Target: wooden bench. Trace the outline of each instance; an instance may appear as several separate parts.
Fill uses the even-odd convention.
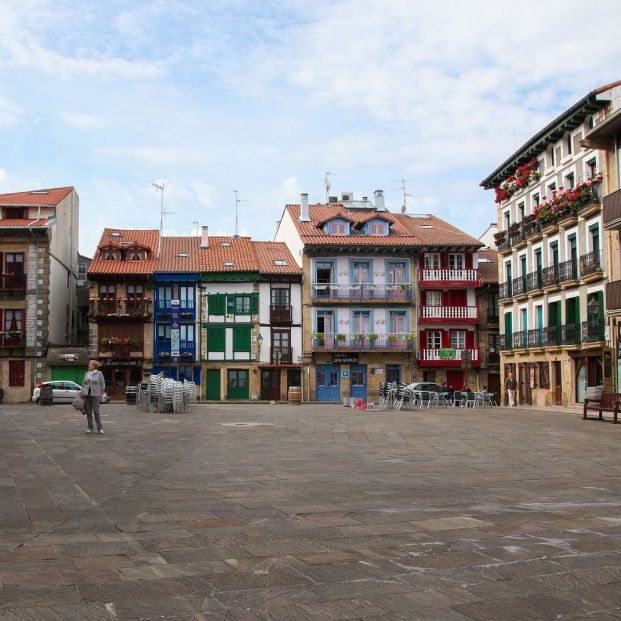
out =
[[[602,388],[592,388],[588,387],[586,391],[584,402],[583,419],[599,420],[603,420],[603,412],[609,412],[613,413],[613,423],[617,424],[621,400],[621,394],[617,393],[605,393]],[[599,415],[597,419],[587,416],[587,411],[597,411]]]

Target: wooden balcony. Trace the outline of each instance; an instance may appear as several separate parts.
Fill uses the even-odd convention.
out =
[[[270,305],[270,323],[275,324],[287,324],[292,322],[292,310],[291,305],[287,304],[283,304],[281,305]]]
[[[420,273],[420,286],[428,288],[433,287],[455,287],[459,288],[468,287],[477,287],[480,283],[479,269],[423,269]]]
[[[151,299],[123,299],[105,298],[99,299],[95,298],[90,300],[89,318],[97,320],[109,319],[112,320],[128,320],[145,321],[151,317]]]
[[[144,347],[142,342],[136,343],[131,343],[123,342],[123,339],[118,339],[104,339],[99,345],[99,355],[103,358],[119,358],[123,359],[134,358],[142,358],[143,356]]]
[[[419,322],[422,323],[475,323],[479,321],[478,306],[422,306]]]
[[[270,359],[272,364],[292,364],[292,348],[288,347],[279,346],[275,346],[270,348]]]
[[[451,348],[427,349],[420,349],[418,362],[420,366],[461,366],[467,364],[474,366],[480,366],[479,348],[456,349]],[[469,358],[469,363],[465,362],[465,358]]]

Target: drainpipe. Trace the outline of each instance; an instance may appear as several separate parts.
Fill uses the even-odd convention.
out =
[[[34,334],[35,338],[34,345],[34,359],[31,377],[31,382],[34,382],[31,386],[31,393],[36,383],[36,365],[39,354],[38,342],[37,338],[38,316],[39,286],[39,241],[33,231],[30,222],[28,229],[35,243],[36,250],[35,263],[35,321],[34,323],[35,327]]]

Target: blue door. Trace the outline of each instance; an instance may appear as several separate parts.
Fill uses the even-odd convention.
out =
[[[317,365],[316,370],[316,401],[340,401],[341,397],[340,390],[340,365]]]
[[[367,397],[367,369],[366,365],[352,365],[350,368],[350,375],[351,397],[357,399],[362,399],[366,401]]]

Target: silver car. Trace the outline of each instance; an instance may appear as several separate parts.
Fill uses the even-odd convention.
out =
[[[41,389],[44,386],[52,385],[53,399],[53,403],[71,403],[75,397],[79,395],[81,389],[80,385],[72,381],[64,380],[53,380],[55,381],[44,382],[37,385],[33,391],[32,400],[33,402],[38,403]],[[110,400],[108,394],[104,392],[101,403],[109,403]]]

